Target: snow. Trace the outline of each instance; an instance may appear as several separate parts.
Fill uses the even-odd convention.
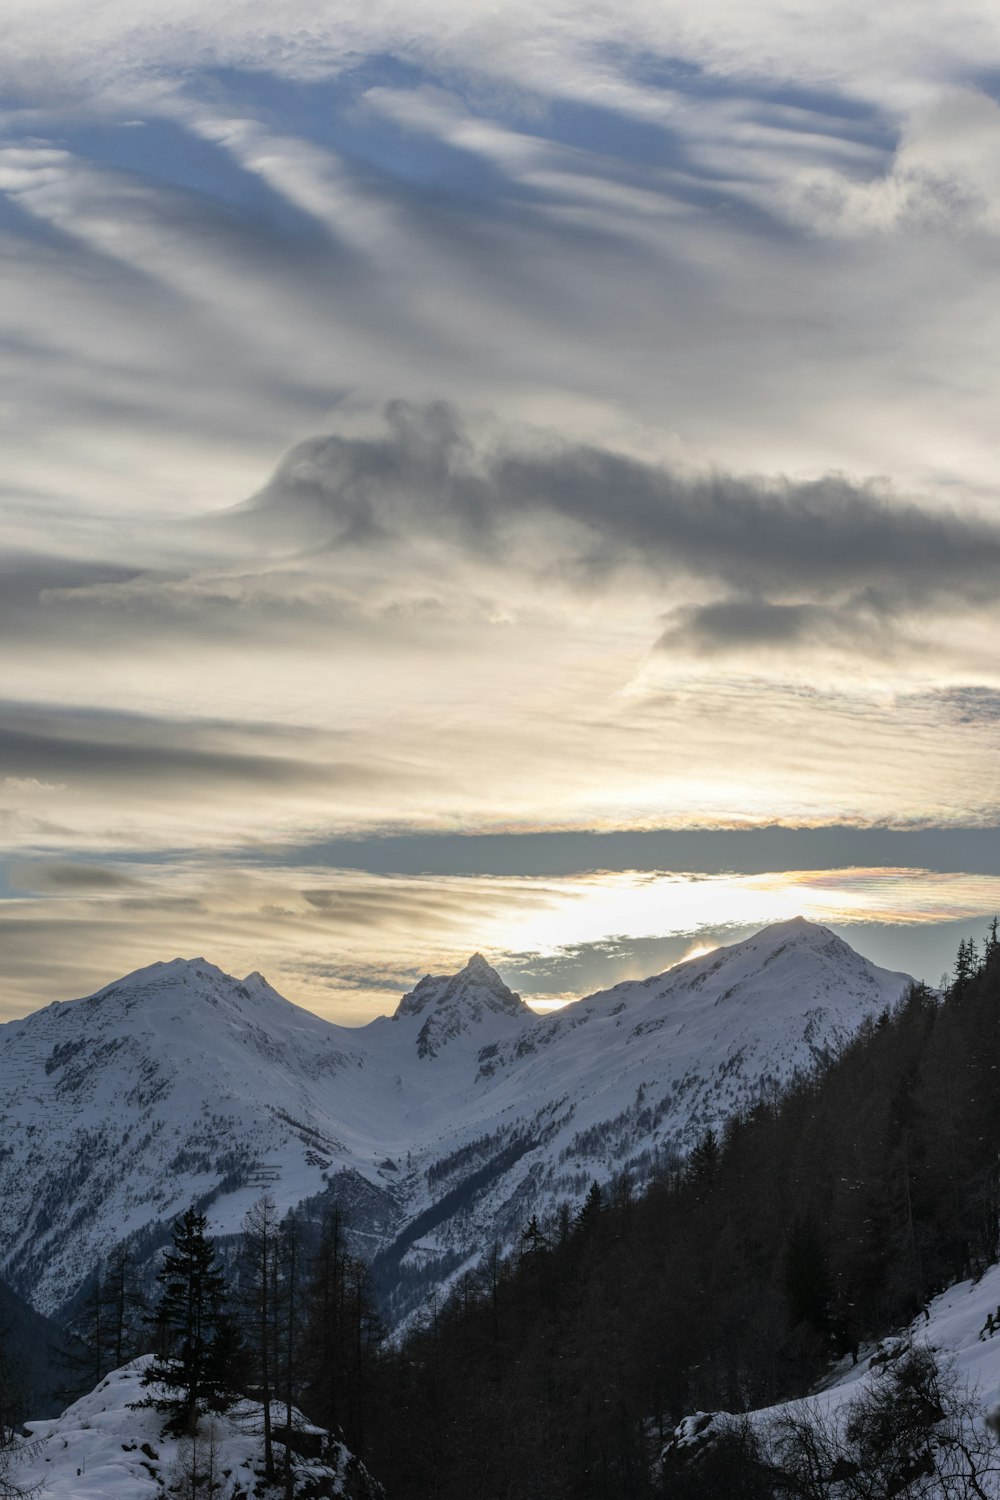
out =
[[[990,1267],[981,1278],[958,1283],[933,1299],[928,1306],[926,1319],[922,1314],[894,1341],[924,1345],[953,1361],[956,1374],[961,1384],[975,1390],[978,1401],[985,1411],[1000,1403],[1000,1319],[992,1337],[985,1328],[990,1314],[996,1319],[1000,1301],[1000,1265]],[[871,1360],[880,1353],[877,1348],[867,1353],[855,1368],[837,1370],[825,1390],[815,1398],[824,1406],[835,1406],[858,1393],[871,1377]]]
[[[0,1189],[18,1233],[6,1245],[5,1275],[41,1309],[53,1312],[121,1238],[158,1226],[164,1240],[170,1221],[197,1198],[206,1199],[210,1233],[235,1234],[249,1205],[266,1189],[282,1212],[335,1182],[351,1191],[356,1242],[375,1253],[456,1188],[462,1203],[443,1207],[407,1254],[411,1260],[452,1251],[469,1263],[491,1242],[514,1244],[528,1212],[545,1213],[628,1167],[638,1187],[662,1153],[682,1148],[852,1035],[863,1018],[895,1001],[910,981],[870,963],[825,928],[796,919],[642,981],[629,981],[547,1016],[534,1015],[478,954],[455,976],[428,976],[402,999],[395,1014],[356,1029],[334,1025],[284,999],[257,973],[240,982],[201,958],[153,964],[81,1000],[57,1004],[0,1028],[0,1132],[9,1149],[0,1160]]]
[[[970,1394],[975,1409],[984,1416],[994,1411],[1000,1402],[1000,1265],[993,1265],[979,1279],[960,1282],[937,1296],[909,1327],[875,1345],[864,1348],[855,1366],[848,1355],[832,1369],[820,1388],[800,1400],[785,1402],[749,1413],[750,1419],[764,1430],[777,1419],[829,1417],[847,1403],[863,1395],[884,1367],[911,1347],[927,1347],[947,1371],[953,1372],[960,1395]],[[695,1448],[729,1423],[732,1414],[696,1412],[686,1416],[673,1432],[670,1448]],[[990,1335],[987,1321],[991,1314],[996,1322],[996,1332]]]
[[[163,1416],[150,1408],[132,1409],[150,1393],[140,1382],[151,1356],[145,1356],[108,1375],[93,1391],[73,1404],[57,1419],[26,1423],[28,1435],[11,1476],[26,1489],[39,1484],[46,1500],[150,1500],[163,1493],[160,1482],[175,1476],[190,1458],[190,1440],[162,1436]],[[262,1405],[242,1400],[227,1414],[203,1417],[199,1429],[202,1464],[208,1442],[213,1443],[218,1500],[232,1500],[255,1493],[262,1467]],[[301,1478],[327,1479],[334,1494],[342,1493],[349,1453],[340,1442],[330,1442],[322,1458],[297,1458],[296,1467]],[[326,1436],[294,1411],[293,1430],[318,1437]],[[274,1425],[284,1427],[285,1408],[272,1408]],[[279,1463],[284,1454],[281,1444],[275,1446]]]

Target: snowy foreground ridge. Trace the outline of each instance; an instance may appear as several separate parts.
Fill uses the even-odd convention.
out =
[[[194,1460],[201,1474],[212,1473],[216,1500],[243,1500],[260,1491],[262,1464],[262,1407],[244,1400],[224,1415],[202,1419],[195,1449],[190,1438],[162,1437],[163,1416],[150,1409],[132,1409],[148,1394],[140,1383],[149,1355],[107,1375],[94,1391],[74,1403],[58,1419],[27,1423],[28,1439],[14,1455],[10,1477],[27,1490],[39,1485],[46,1500],[154,1500],[175,1484],[182,1486]],[[374,1496],[382,1494],[341,1442],[329,1440],[323,1430],[310,1425],[296,1412],[292,1420],[298,1444],[313,1451],[294,1460],[295,1492],[340,1496],[353,1469],[354,1486]],[[274,1407],[274,1423],[284,1423],[284,1408]],[[277,1445],[278,1464],[283,1463],[284,1449]]]
[[[856,1367],[847,1355],[819,1392],[804,1399],[750,1413],[751,1421],[764,1432],[772,1422],[788,1417],[827,1420],[846,1405],[866,1393],[894,1360],[904,1357],[908,1349],[929,1350],[954,1380],[959,1394],[968,1397],[972,1424],[976,1426],[1000,1407],[1000,1266],[994,1265],[978,1280],[958,1283],[937,1296],[907,1330],[872,1347],[863,1349]],[[693,1413],[677,1427],[670,1447],[692,1449],[709,1441],[734,1420],[729,1413]]]
[[[325,1192],[346,1208],[357,1251],[380,1258],[381,1283],[390,1292],[420,1268],[440,1282],[480,1256],[485,1245],[514,1243],[528,1217],[583,1198],[592,1180],[607,1181],[626,1168],[640,1186],[666,1151],[689,1148],[703,1133],[814,1062],[904,992],[909,977],[877,968],[825,928],[797,918],[645,980],[626,982],[545,1017],[534,1014],[478,954],[455,976],[424,978],[389,1016],[361,1028],[338,1027],[280,997],[258,973],[239,982],[200,958],[151,965],[81,1000],[55,1004],[0,1028],[0,1190],[17,1233],[8,1240],[3,1275],[41,1310],[55,1313],[120,1239],[130,1238],[141,1256],[155,1254],[175,1216],[196,1200],[206,1205],[211,1234],[236,1234],[249,1205],[267,1190],[282,1211]]]

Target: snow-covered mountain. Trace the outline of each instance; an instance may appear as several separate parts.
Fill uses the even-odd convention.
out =
[[[534,1014],[477,953],[457,976],[424,978],[395,1010],[362,1028],[339,1028],[281,998],[258,973],[239,982],[200,958],[151,965],[81,1000],[59,1003],[0,1028],[0,1190],[11,1231],[5,1247],[5,1275],[43,1311],[59,1308],[117,1241],[130,1236],[147,1255],[168,1239],[171,1219],[196,1199],[205,1205],[214,1234],[236,1233],[248,1206],[267,1189],[282,1210],[325,1193],[346,1206],[357,1243],[376,1259],[382,1285],[404,1315],[419,1284],[454,1273],[495,1240],[510,1245],[532,1211],[542,1214],[627,1168],[638,1183],[647,1178],[664,1152],[688,1148],[702,1132],[812,1063],[904,991],[909,977],[877,968],[825,928],[797,919],[648,979],[621,984],[545,1017]]]
[[[488,1019],[492,1029],[496,1029],[495,1017],[507,1017],[512,1024],[509,1028],[512,1035],[534,1019],[534,1014],[518,995],[509,989],[481,955],[476,953],[461,972],[451,977],[425,976],[414,989],[402,998],[393,1018],[394,1022],[407,1024],[414,1016],[423,1018],[415,1042],[420,1058],[434,1057],[451,1042],[472,1035],[482,1040],[480,1028]]]

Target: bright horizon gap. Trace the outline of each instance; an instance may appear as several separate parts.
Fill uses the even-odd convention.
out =
[[[62,888],[0,901],[0,940],[8,955],[5,1015],[10,1019],[51,1002],[93,992],[131,971],[182,953],[196,953],[233,975],[259,970],[289,999],[339,1024],[360,1025],[389,1010],[425,973],[448,974],[462,968],[472,952],[483,951],[508,984],[541,1012],[619,982],[664,972],[699,949],[729,945],[768,925],[798,916],[831,927],[871,961],[935,985],[951,967],[959,938],[981,938],[988,920],[1000,909],[1000,876],[894,868],[780,871],[747,876],[635,871],[562,878],[530,877],[382,876],[324,869],[220,870],[217,866],[135,867],[125,886]]]

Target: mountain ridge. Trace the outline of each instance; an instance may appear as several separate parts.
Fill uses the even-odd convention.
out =
[[[792,921],[641,980],[628,980],[544,1016],[533,1012],[478,953],[454,976],[425,976],[389,1015],[358,1028],[339,1027],[283,998],[256,972],[239,981],[201,958],[168,960],[134,972],[77,1001],[59,1002],[0,1029],[0,1127],[10,1145],[0,1156],[0,1189],[20,1230],[7,1246],[5,1273],[43,1311],[52,1312],[120,1239],[148,1236],[196,1199],[206,1205],[213,1233],[235,1233],[247,1208],[266,1188],[283,1212],[304,1200],[349,1202],[358,1247],[369,1256],[403,1242],[393,1317],[408,1311],[406,1281],[453,1273],[494,1240],[514,1244],[527,1215],[579,1200],[592,1182],[628,1170],[641,1184],[662,1161],[848,1039],[863,1017],[891,1003],[911,981],[870,964],[827,928]]]

